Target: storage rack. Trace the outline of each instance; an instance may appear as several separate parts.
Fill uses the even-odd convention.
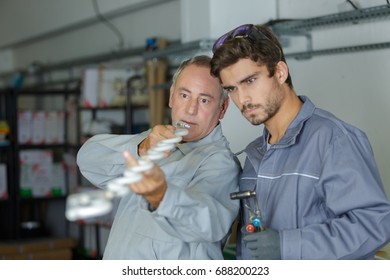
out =
[[[285,54],[286,58],[306,59],[314,56],[336,54],[383,49],[390,48],[390,42],[383,42],[370,44],[349,46],[343,47],[318,50],[313,50],[312,36],[310,32],[315,29],[341,25],[354,24],[358,24],[370,21],[388,19],[390,18],[390,5],[383,5],[379,6],[356,10],[311,18],[298,20],[287,20],[271,24],[272,29],[278,34],[282,36],[305,36],[307,40],[307,49],[302,52],[289,53]]]
[[[7,226],[10,233],[7,237],[10,239],[19,239],[23,237],[20,225],[22,221],[21,212],[22,206],[29,208],[33,217],[38,220],[42,217],[41,208],[39,204],[51,201],[63,201],[66,196],[56,197],[38,197],[25,198],[20,195],[20,177],[19,154],[21,150],[38,149],[60,149],[69,152],[78,148],[75,144],[69,143],[67,110],[66,105],[71,96],[79,96],[79,89],[29,89],[15,90],[11,89],[3,90],[4,94],[8,96],[7,106],[11,113],[8,117],[9,124],[11,132],[10,137],[9,154],[9,162],[7,162],[7,167],[9,176],[8,187],[9,195],[8,202],[10,206],[12,218]],[[17,118],[18,110],[18,98],[21,96],[33,96],[37,98],[45,96],[62,96],[64,105],[63,109],[64,115],[64,143],[56,144],[18,144],[18,122]],[[65,181],[67,192],[69,192],[69,182],[67,182],[68,176],[65,176]],[[64,215],[63,219],[65,231],[63,235],[66,235],[67,225]],[[58,220],[62,219],[58,216]]]

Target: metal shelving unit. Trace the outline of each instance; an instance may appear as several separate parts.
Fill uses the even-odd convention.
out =
[[[313,47],[311,32],[316,29],[342,25],[355,24],[353,25],[364,23],[370,21],[375,21],[387,19],[390,19],[390,5],[383,5],[374,7],[356,10],[306,19],[292,20],[287,20],[270,24],[270,25],[275,32],[281,36],[304,36],[307,40],[307,47],[306,51],[285,54],[285,58],[307,59],[319,55],[324,55],[345,53],[383,49],[390,48],[390,42],[381,42],[370,44],[341,47],[318,50],[314,50]]]
[[[39,221],[42,226],[42,231],[39,232],[41,238],[45,236],[45,222],[43,219],[46,214],[46,207],[49,203],[58,204],[63,204],[67,194],[35,197],[31,196],[24,197],[21,191],[19,155],[22,150],[29,150],[33,149],[58,151],[65,152],[73,152],[77,147],[69,142],[68,129],[69,128],[68,111],[66,107],[67,101],[72,97],[76,97],[80,94],[78,89],[31,89],[18,90],[8,89],[1,90],[0,93],[7,97],[6,108],[11,112],[8,118],[11,132],[10,135],[10,144],[7,148],[7,154],[8,186],[9,195],[7,200],[10,218],[5,221],[2,220],[4,228],[7,229],[7,235],[3,234],[9,239],[16,240],[27,237],[32,237],[24,234],[21,225],[30,220]],[[63,106],[61,110],[64,114],[64,142],[59,144],[20,144],[18,141],[18,99],[23,96],[30,96],[34,98],[41,98],[59,96],[63,101]],[[65,217],[57,217],[54,228],[57,228],[57,222],[61,224],[60,235],[67,235],[68,227],[66,223]],[[69,183],[65,174],[65,178],[66,191],[69,192]],[[46,229],[53,230],[53,224]]]
[[[390,5],[383,5],[374,7],[350,11],[317,17],[310,18],[301,20],[294,20],[277,23],[273,26],[274,30],[279,33],[285,33],[287,34],[292,32],[303,31],[303,30],[308,31],[318,28],[330,26],[334,25],[347,24],[356,24],[361,23],[365,21],[382,19],[390,16]]]

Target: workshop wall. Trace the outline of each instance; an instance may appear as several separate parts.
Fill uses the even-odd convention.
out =
[[[162,37],[168,40],[180,40],[180,1],[162,0],[114,0],[106,1],[96,0],[100,13],[106,15],[113,15],[109,20],[118,32],[114,32],[105,24],[97,19],[97,15],[94,9],[94,0],[83,1],[39,0],[33,1],[13,0],[5,0],[0,2],[0,56],[2,51],[8,50],[8,45],[12,49],[14,68],[22,68],[34,62],[49,64],[91,56],[97,54],[115,52],[123,49],[144,46],[146,38],[153,37]]]
[[[143,46],[146,38],[156,36],[174,40],[190,41],[201,38],[214,38],[240,24],[251,22],[263,23],[273,19],[294,19],[315,17],[353,9],[352,5],[343,0],[283,0],[265,1],[243,0],[202,0],[198,1],[182,0],[159,1],[145,0],[123,0],[97,1],[102,14],[116,13],[120,9],[134,11],[116,15],[110,20],[120,31],[123,37],[123,46],[120,46],[120,39],[102,23],[82,24],[96,17],[92,1],[81,1],[73,0],[63,1],[37,0],[33,1],[11,0],[2,0],[0,4],[0,72],[2,64],[14,69],[28,65],[35,61],[51,63],[117,50],[122,47],[128,48]],[[388,197],[390,197],[390,150],[387,145],[390,135],[390,131],[386,122],[390,119],[389,107],[390,103],[390,80],[387,76],[390,71],[390,49],[318,56],[303,60],[288,58],[288,62],[297,93],[309,96],[318,106],[357,126],[366,132],[372,144]],[[314,49],[319,49],[390,41],[390,19],[384,19],[352,25],[336,25],[312,31]],[[242,117],[232,103],[223,121],[224,131],[234,151],[239,151],[252,139],[261,134],[262,127],[253,127]],[[18,45],[18,42],[67,27],[71,27],[78,24],[82,27],[69,31],[60,32],[55,36]],[[287,41],[286,53],[304,50],[307,46],[303,37]],[[385,0],[354,0],[359,7],[364,8],[387,4]],[[242,132],[239,137],[236,132],[238,126]]]

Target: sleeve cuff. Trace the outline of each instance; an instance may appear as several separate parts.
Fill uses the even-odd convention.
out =
[[[134,136],[131,141],[131,145],[129,145],[130,149],[130,151],[129,151],[135,158],[139,158],[138,149],[139,144],[149,135],[150,131],[149,129],[148,131],[146,131]]]
[[[301,250],[302,246],[301,241],[301,230],[297,229],[293,229],[295,230],[284,230],[280,232],[281,234],[281,249],[282,259],[285,260],[297,260],[302,259],[302,254]]]

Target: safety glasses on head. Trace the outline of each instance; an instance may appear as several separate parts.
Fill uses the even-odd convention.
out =
[[[230,39],[237,38],[248,38],[255,42],[255,41],[262,40],[266,40],[271,41],[268,37],[263,34],[255,25],[251,24],[246,24],[238,27],[221,36],[221,37],[216,40],[214,44],[212,49],[213,53],[222,45],[226,42],[225,41]]]

